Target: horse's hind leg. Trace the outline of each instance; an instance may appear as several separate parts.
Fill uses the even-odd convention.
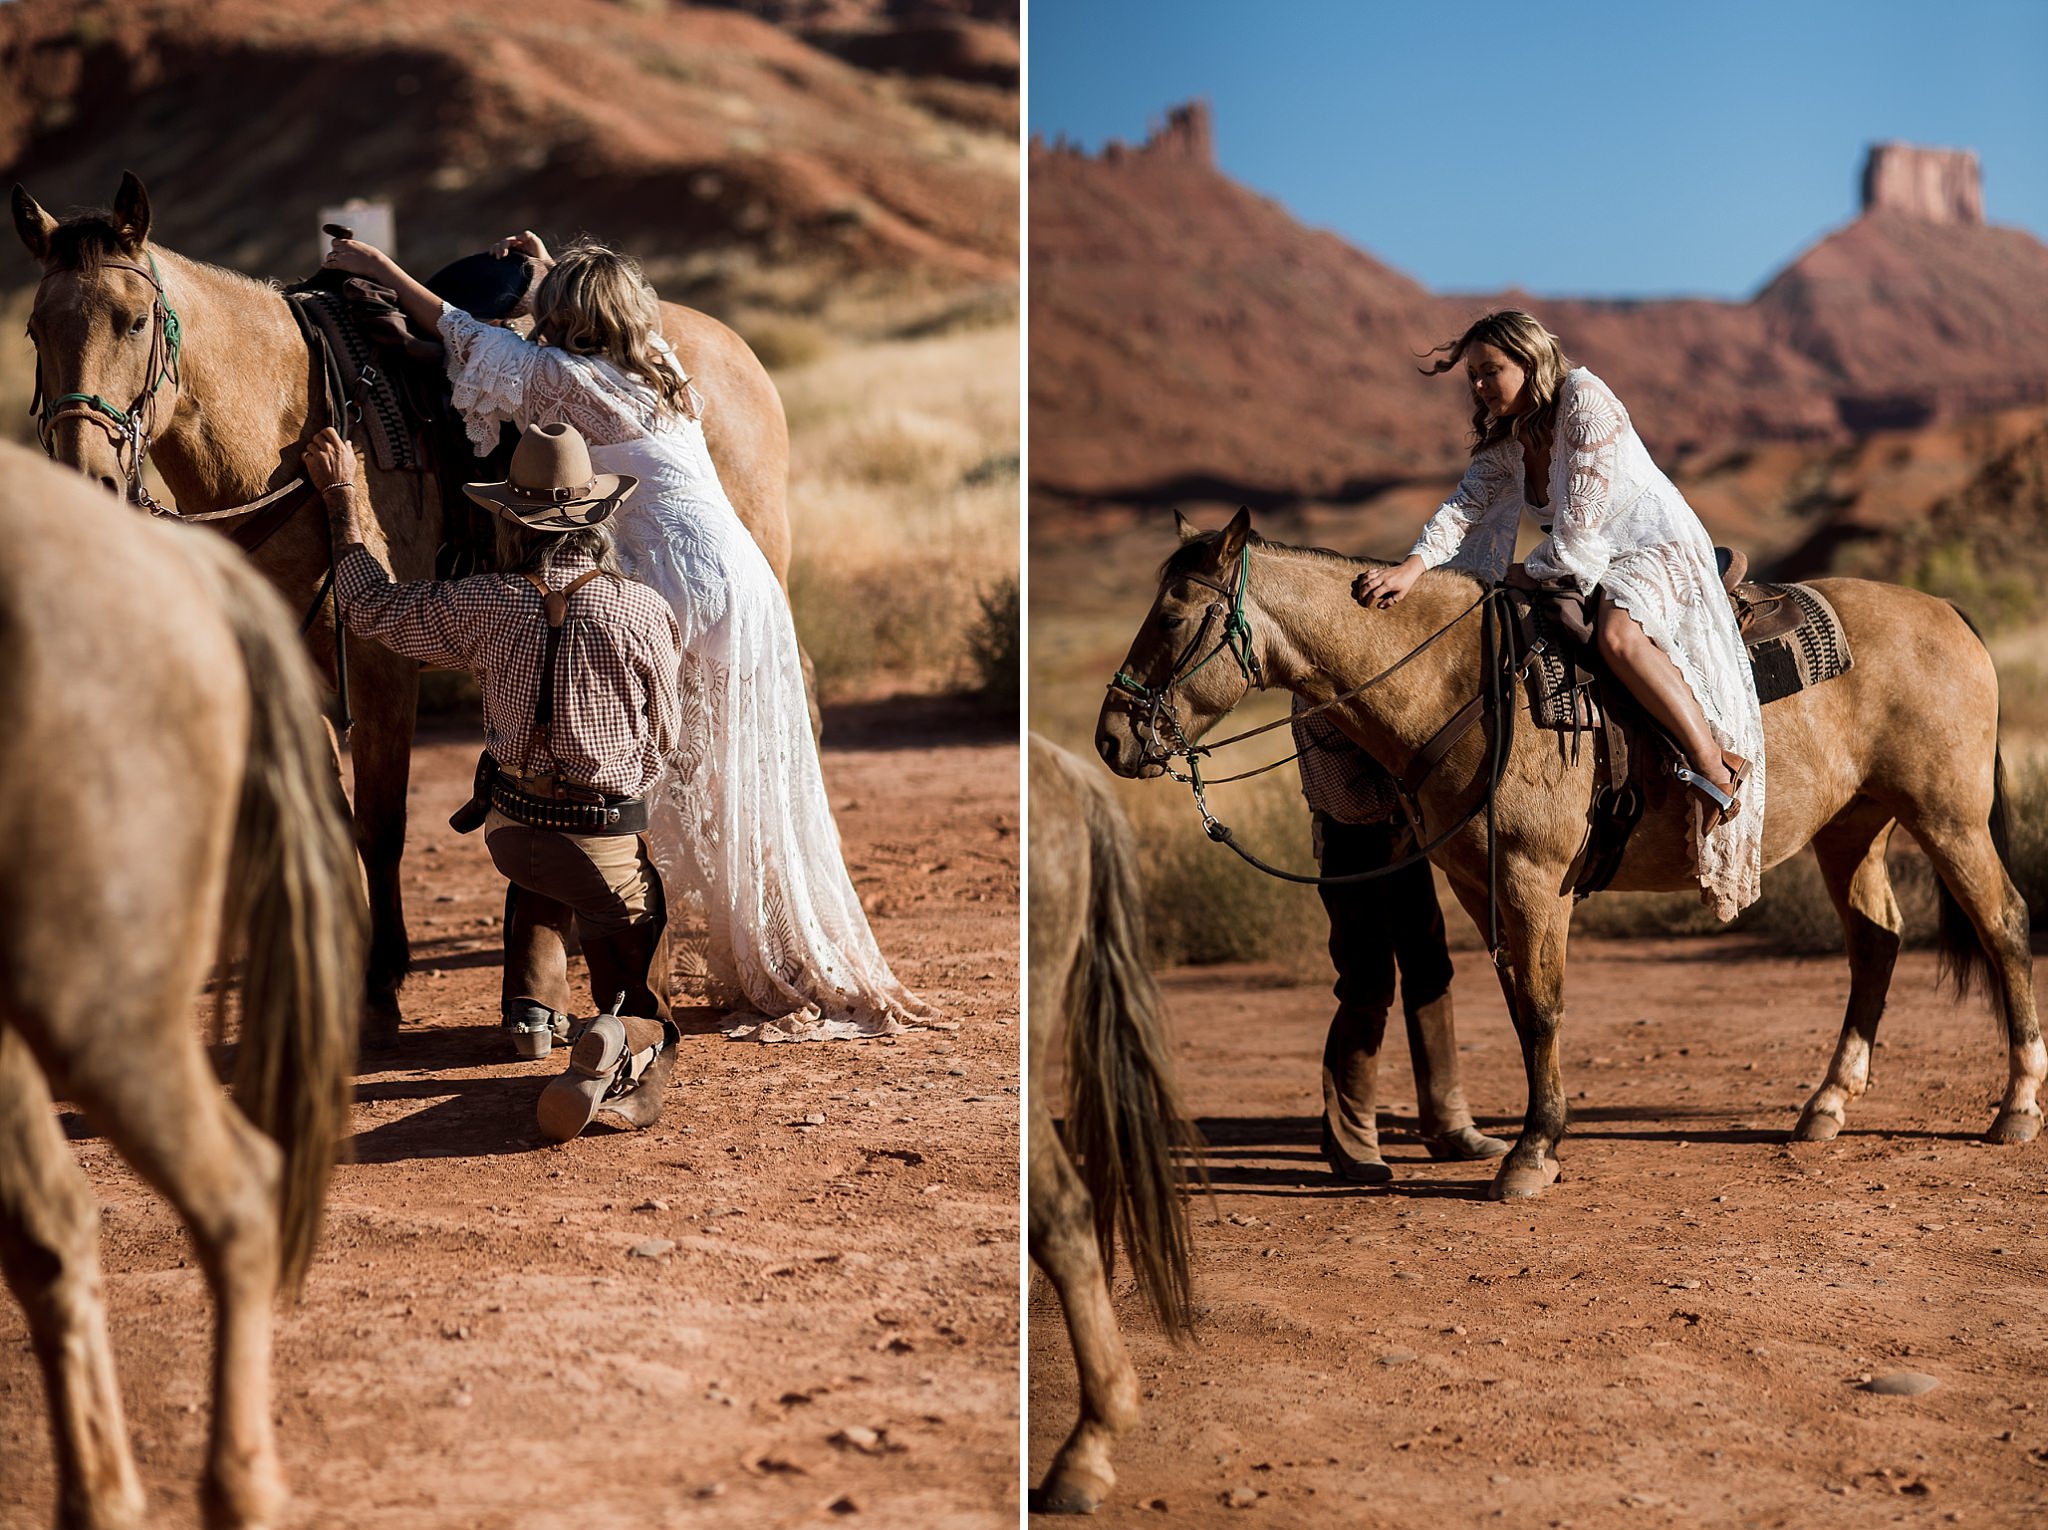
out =
[[[183,999],[159,1000],[153,1009],[103,1014],[91,1032],[97,1044],[75,1048],[65,1057],[67,1090],[139,1174],[167,1197],[184,1221],[217,1305],[213,1428],[203,1496],[207,1524],[215,1530],[246,1530],[270,1523],[286,1497],[270,1420],[270,1357],[279,1261],[277,1210],[281,1157],[280,1150],[226,1102]]]
[[[1861,1096],[1868,1086],[1874,1041],[1900,945],[1903,923],[1886,866],[1886,851],[1894,822],[1889,811],[1861,798],[1814,837],[1813,848],[1826,887],[1843,925],[1850,968],[1850,988],[1841,1035],[1825,1079],[1805,1106],[1792,1138],[1799,1141],[1823,1141],[1833,1139],[1845,1124],[1847,1103]]]
[[[144,1523],[145,1500],[132,1463],[101,1301],[97,1248],[98,1217],[90,1190],[52,1116],[52,1100],[37,1064],[18,1033],[0,1024],[0,1268],[22,1306],[47,1387],[58,1480],[57,1523],[68,1530],[123,1530]]]
[[[1973,823],[1961,828],[1910,823],[1948,893],[1973,928],[1980,948],[1970,952],[1950,948],[1951,932],[1945,928],[1941,940],[1961,973],[1982,972],[2007,1033],[2009,1070],[2007,1087],[1998,1113],[1985,1137],[1993,1143],[2012,1144],[2034,1140],[2042,1126],[2041,1088],[2048,1079],[2048,1048],[2044,1048],[2033,992],[2028,908],[2012,883],[1987,824]]]
[[[1049,1110],[1034,1099],[1030,1123],[1029,1244],[1032,1257],[1045,1270],[1060,1298],[1080,1379],[1081,1407],[1079,1420],[1055,1458],[1042,1486],[1031,1493],[1031,1513],[1093,1513],[1115,1484],[1110,1446],[1138,1417],[1138,1384],[1119,1330],[1093,1228],[1093,1201],[1055,1133]]]

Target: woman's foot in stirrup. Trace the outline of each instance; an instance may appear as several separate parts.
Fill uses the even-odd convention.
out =
[[[1750,762],[1737,755],[1723,751],[1717,768],[1674,765],[1674,778],[1699,793],[1706,801],[1698,805],[1703,817],[1702,832],[1709,832],[1736,816],[1740,810],[1739,793],[1750,772]]]

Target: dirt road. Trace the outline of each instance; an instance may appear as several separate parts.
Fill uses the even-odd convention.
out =
[[[688,1034],[660,1124],[642,1134],[605,1131],[553,1148],[534,1129],[533,1098],[565,1061],[509,1062],[496,1032],[501,883],[478,840],[449,832],[445,816],[466,794],[476,746],[469,729],[442,728],[416,749],[407,893],[416,957],[401,1048],[359,1073],[354,1134],[302,1305],[280,1308],[275,1402],[296,1527],[853,1526],[1014,1526],[1017,1514],[1018,772],[1013,730],[974,724],[938,701],[828,711],[826,776],[853,875],[896,972],[960,1024],[880,1041],[767,1047]],[[193,1526],[208,1409],[209,1304],[176,1219],[99,1140],[76,1144],[104,1205],[103,1266],[128,1419],[158,1524]],[[54,1494],[42,1390],[17,1308],[0,1302],[0,1527],[47,1526]]]
[[[1486,1203],[1483,1168],[1430,1163],[1414,1137],[1414,1090],[1397,1040],[1381,1103],[1383,1144],[1399,1178],[1383,1189],[1338,1186],[1317,1155],[1318,1057],[1329,1005],[1323,989],[1285,986],[1262,968],[1180,969],[1164,981],[1187,1093],[1211,1146],[1216,1199],[1196,1211],[1198,1334],[1176,1350],[1118,1289],[1145,1395],[1145,1416],[1117,1453],[1118,1487],[1096,1523],[1392,1527],[2030,1525],[2048,1524],[2048,1319],[2048,1142],[2013,1150],[1980,1145],[2005,1076],[2004,1046],[1981,1002],[1957,1008],[1935,994],[1931,955],[1902,958],[1867,1095],[1836,1143],[1786,1148],[1782,1140],[1830,1056],[1848,983],[1839,959],[1776,959],[1727,941],[1575,942],[1562,1058],[1576,1122],[1562,1149],[1565,1178],[1536,1204]],[[1484,1126],[1505,1127],[1524,1099],[1519,1053],[1480,954],[1459,955],[1465,1083]],[[1073,1369],[1048,1286],[1034,1274],[1030,1307],[1030,1468],[1036,1481],[1074,1416]],[[1907,1370],[1935,1376],[1937,1388],[1917,1397],[1870,1395],[1858,1380]]]

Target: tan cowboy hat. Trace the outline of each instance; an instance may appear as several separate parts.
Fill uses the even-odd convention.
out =
[[[534,531],[569,532],[602,523],[633,492],[639,480],[627,475],[594,473],[585,438],[570,424],[536,425],[523,433],[514,449],[506,481],[465,485],[465,492],[477,503]]]

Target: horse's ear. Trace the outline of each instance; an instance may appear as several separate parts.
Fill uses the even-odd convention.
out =
[[[1238,556],[1250,538],[1250,508],[1243,505],[1222,532],[1218,548],[1219,562],[1228,562]]]
[[[1185,543],[1195,539],[1202,533],[1184,515],[1177,507],[1174,512],[1176,532],[1181,543]]]
[[[20,237],[33,258],[40,262],[48,262],[51,250],[51,238],[58,224],[18,183],[13,186],[11,201],[14,221]]]
[[[150,208],[147,193],[140,179],[131,171],[124,171],[122,181],[113,206],[113,223],[118,236],[129,250],[138,251],[147,240],[150,224]]]

